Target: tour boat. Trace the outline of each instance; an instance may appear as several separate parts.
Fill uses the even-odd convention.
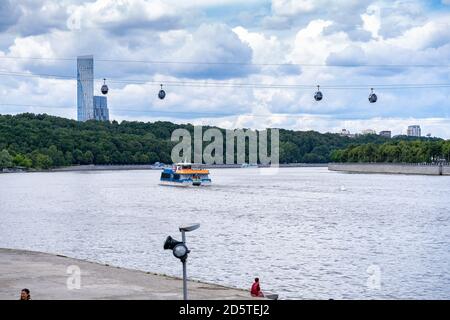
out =
[[[160,183],[161,185],[180,186],[207,186],[211,185],[211,180],[209,177],[209,170],[194,167],[193,164],[184,162],[185,163],[176,163],[173,167],[169,168],[164,168],[161,174]]]

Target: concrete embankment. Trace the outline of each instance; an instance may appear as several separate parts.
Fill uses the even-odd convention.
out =
[[[15,300],[19,299],[21,289],[26,288],[30,289],[32,300],[55,299],[140,299],[165,300],[182,299],[182,280],[177,278],[139,271],[113,267],[57,255],[27,251],[8,249],[0,249],[0,300]],[[189,299],[221,300],[236,299],[252,299],[248,291],[192,281],[188,281]],[[180,263],[174,261],[174,267],[182,268]],[[80,278],[76,277],[80,270]]]
[[[354,173],[373,173],[396,174],[405,174],[428,175],[450,175],[450,166],[446,165],[417,164],[412,164],[372,163],[330,163],[327,168],[331,171],[340,171]]]

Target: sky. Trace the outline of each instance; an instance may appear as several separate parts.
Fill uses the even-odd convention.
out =
[[[101,79],[106,78],[109,86],[108,101],[111,120],[146,121],[166,120],[201,125],[215,125],[226,128],[248,128],[261,129],[269,127],[326,132],[340,132],[344,127],[354,134],[365,129],[391,130],[393,134],[405,134],[408,125],[420,125],[424,133],[450,139],[450,0],[424,1],[420,0],[382,1],[350,0],[274,0],[270,1],[204,0],[193,1],[131,0],[52,1],[46,0],[1,0],[0,5],[0,114],[13,114],[25,112],[44,113],[76,119],[76,56],[94,54],[95,76],[95,94],[100,95]],[[325,98],[317,103],[313,98],[316,85],[320,85]],[[373,86],[379,100],[374,104],[369,103],[368,96]],[[160,101],[157,96],[160,82],[165,86],[166,98]]]

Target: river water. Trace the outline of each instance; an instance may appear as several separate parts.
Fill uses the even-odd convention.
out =
[[[442,299],[450,297],[450,177],[365,174],[350,174],[330,172],[325,168],[281,168],[277,175],[264,174],[266,169],[211,169],[212,186],[208,188],[181,188],[158,186],[160,171],[116,171],[0,174],[0,247],[27,249],[59,254],[124,267],[172,275],[181,277],[181,265],[170,251],[163,251],[163,242],[168,235],[181,239],[177,226],[183,223],[198,222],[202,225],[198,230],[187,234],[187,243],[191,251],[188,261],[188,275],[194,279],[247,289],[256,275],[260,278],[262,289],[278,293],[281,299]]]

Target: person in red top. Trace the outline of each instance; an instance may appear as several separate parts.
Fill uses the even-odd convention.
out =
[[[260,288],[259,282],[259,278],[255,278],[255,282],[253,284],[251,288],[251,296],[256,297],[264,297],[264,295]]]

